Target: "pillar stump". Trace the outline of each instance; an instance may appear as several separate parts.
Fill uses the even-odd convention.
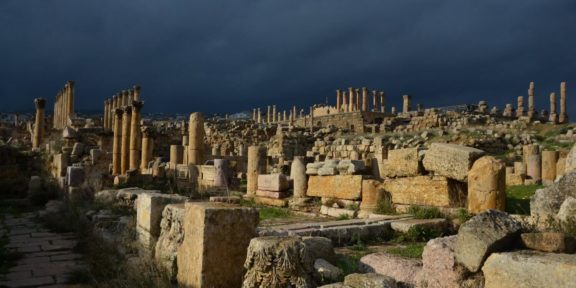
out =
[[[242,207],[210,202],[203,202],[199,203],[186,203],[183,225],[185,236],[183,241],[178,250],[178,270],[177,279],[180,287],[241,287],[245,270],[243,266],[246,259],[248,247],[251,239],[257,236],[256,228],[259,221],[258,211],[253,208]]]
[[[558,151],[542,151],[542,156],[541,154],[542,160],[542,182],[547,185],[552,184],[556,178],[557,171],[556,170],[558,158],[559,154]]]
[[[45,108],[46,100],[42,98],[36,98],[34,101],[36,109],[35,120],[32,141],[32,148],[36,149],[39,148],[43,141],[44,135],[45,134],[44,130],[44,126]]]
[[[505,163],[502,161],[490,156],[485,156],[475,161],[471,169],[468,173],[468,212],[473,213],[480,213],[488,209],[496,209],[504,211],[505,207],[506,193],[505,195],[506,185]]]
[[[258,177],[260,170],[260,163],[259,146],[248,146],[247,167],[247,197],[254,197],[257,190]]]

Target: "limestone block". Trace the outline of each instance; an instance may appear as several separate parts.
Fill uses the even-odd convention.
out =
[[[72,187],[76,187],[81,186],[85,179],[85,173],[83,167],[80,167],[70,166],[68,167],[67,168],[67,181],[68,185]]]
[[[565,163],[564,174],[566,174],[570,172],[576,172],[576,144],[574,144],[566,158]]]
[[[284,199],[278,199],[266,197],[256,196],[254,198],[255,203],[269,206],[284,207],[286,207],[288,204],[288,200]]]
[[[355,200],[360,199],[362,186],[362,175],[336,175],[334,176],[310,176],[308,184],[307,196],[312,197],[320,197],[344,199]]]
[[[506,192],[505,163],[502,161],[490,156],[484,156],[477,160],[473,165],[471,169],[468,173],[468,211],[471,213],[479,213],[489,209],[505,210]]]
[[[318,174],[318,170],[323,167],[324,163],[322,162],[316,162],[314,163],[308,163],[306,166],[306,174],[309,175],[316,175]]]
[[[243,266],[250,240],[257,235],[256,229],[259,220],[258,211],[253,208],[241,207],[211,202],[202,202],[198,203],[186,203],[185,209],[184,224],[185,237],[179,249],[177,262],[178,270],[177,280],[180,287],[241,287],[244,273]]]
[[[383,159],[380,172],[380,175],[386,177],[400,177],[415,176],[419,175],[422,171],[422,166],[420,161],[419,152],[418,148],[408,148],[404,149],[388,150],[388,159]]]
[[[185,209],[185,204],[167,204],[162,213],[162,219],[160,223],[160,235],[155,247],[154,257],[159,266],[163,268],[164,270],[172,280],[176,280],[177,270],[177,252],[184,238],[184,234],[183,225]]]
[[[563,233],[555,232],[544,232],[542,233],[525,233],[521,234],[521,239],[524,246],[529,249],[545,252],[562,253],[571,253],[575,251],[576,245],[574,238],[570,237]]]
[[[257,190],[256,193],[257,196],[264,197],[272,198],[276,199],[280,199],[285,198],[289,196],[289,193],[285,192],[268,191],[264,190]]]
[[[367,287],[390,288],[394,288],[398,287],[395,279],[394,278],[376,273],[367,273],[363,274],[355,273],[346,276],[344,280],[343,286],[335,286],[338,287],[343,287],[362,288]]]
[[[432,143],[430,149],[426,151],[423,161],[423,165],[425,170],[433,172],[437,175],[443,176],[460,181],[467,181],[467,174],[474,161],[485,154],[485,152],[475,148],[453,144],[441,143]]]
[[[285,191],[289,189],[289,184],[288,180],[286,176],[282,174],[265,174],[263,175],[258,175],[258,190],[274,191],[279,192]]]
[[[568,221],[576,221],[576,198],[569,196],[568,195],[564,201],[560,207],[560,208],[556,217],[558,220],[567,222]]]
[[[143,193],[138,196],[137,206],[136,223],[137,240],[145,250],[152,251],[160,234],[160,223],[162,219],[162,215],[165,205],[172,203],[184,203],[187,197],[171,194],[149,193]]]
[[[379,252],[366,255],[360,259],[359,270],[366,273],[375,273],[393,278],[404,285],[414,285],[416,275],[422,270],[422,261],[418,259],[410,259]]]
[[[437,288],[457,288],[462,287],[461,282],[465,279],[467,272],[465,268],[456,262],[455,249],[458,235],[450,236],[433,239],[427,242],[422,255],[422,260],[423,266],[421,272],[416,275],[415,280],[417,287]]]
[[[524,287],[528,288],[545,287],[576,287],[576,255],[570,254],[560,254],[548,253],[526,250],[502,253],[493,253],[486,261],[482,269],[485,279],[485,288],[509,288]]]
[[[457,243],[455,251],[458,262],[463,264],[469,271],[476,272],[481,268],[484,261],[491,253],[495,252],[504,251],[512,246],[517,239],[522,228],[521,224],[513,219],[504,212],[496,210],[488,210],[473,217],[468,221],[461,225],[459,230]]]
[[[407,233],[412,227],[419,227],[423,228],[425,227],[434,229],[438,231],[443,231],[447,230],[448,225],[448,221],[443,218],[438,218],[436,219],[409,219],[399,220],[391,222],[391,228],[395,231],[403,233]]]
[[[322,205],[320,210],[320,214],[329,216],[334,217],[341,217],[345,214],[350,219],[355,217],[356,215],[356,211],[342,208],[338,208],[330,207]]]
[[[365,165],[364,161],[358,160],[343,160],[338,163],[337,169],[339,173],[340,174],[344,175],[348,175],[359,174],[365,170]]]
[[[393,203],[398,204],[430,206],[447,207],[462,207],[465,203],[465,185],[459,182],[440,176],[417,176],[414,177],[390,179],[386,179],[382,186],[386,192],[390,193]]]

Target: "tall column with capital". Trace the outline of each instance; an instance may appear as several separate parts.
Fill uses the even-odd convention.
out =
[[[148,168],[148,164],[152,159],[154,143],[154,138],[153,129],[150,127],[142,127],[142,143],[141,160],[140,167],[141,171],[142,171]]]
[[[273,105],[272,108],[272,123],[276,123],[278,122],[276,109],[276,105]]]
[[[528,92],[528,111],[527,116],[531,119],[533,119],[536,114],[536,111],[534,103],[534,96],[535,86],[534,82],[530,82]]]
[[[410,95],[403,95],[403,108],[402,112],[404,113],[408,113],[411,109],[411,99]]]
[[[523,96],[518,96],[517,100],[517,104],[516,117],[520,117],[524,116],[524,100]]]
[[[357,88],[354,90],[355,94],[355,101],[356,99],[355,106],[355,111],[360,111],[361,109],[361,102],[360,89]]]
[[[34,100],[36,111],[35,118],[35,122],[33,132],[32,144],[32,148],[39,148],[43,141],[44,135],[44,124],[45,108],[46,100],[42,98],[37,98]]]
[[[141,155],[141,126],[141,110],[143,106],[143,102],[138,100],[134,100],[132,104],[132,110],[130,138],[130,170],[135,170],[139,168],[140,159]]]
[[[568,123],[568,117],[566,109],[567,108],[566,89],[566,82],[561,82],[560,87],[560,108],[559,121],[557,121],[561,124]]]
[[[342,91],[342,111],[344,112],[348,112],[349,110],[348,111],[347,99],[347,95],[346,91]]]
[[[368,89],[365,87],[363,87],[362,90],[362,111],[368,111]]]
[[[341,91],[342,90],[338,89],[336,91],[336,109],[339,114],[340,111],[341,106],[340,108],[341,103],[340,105],[341,97]]]
[[[551,92],[549,98],[550,103],[550,107],[549,122],[556,124],[558,121],[558,116],[556,110],[556,97],[554,92]]]
[[[115,116],[114,125],[113,147],[112,160],[112,174],[117,175],[121,174],[121,161],[122,139],[122,123],[123,115],[124,111],[120,108],[116,108],[114,112],[114,118]]]
[[[121,174],[124,175],[129,167],[130,142],[131,123],[132,113],[132,106],[124,106],[124,112],[122,122],[122,128],[121,151]]]
[[[378,108],[377,103],[378,95],[376,90],[373,90],[372,93],[373,102],[372,109],[373,112],[378,112],[379,109]]]
[[[382,91],[379,92],[380,98],[380,104],[381,112],[384,113],[385,113],[386,109],[385,102],[385,93]]]
[[[349,87],[348,90],[349,99],[348,112],[352,112],[354,111],[354,107],[353,107],[355,102],[354,97],[354,89],[351,87]]]
[[[271,107],[269,104],[267,107],[267,113],[266,122],[267,124],[271,124],[272,119],[271,112],[272,114]]]

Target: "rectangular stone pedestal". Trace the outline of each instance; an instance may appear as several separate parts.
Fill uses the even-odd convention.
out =
[[[243,265],[247,255],[247,250],[250,240],[257,235],[256,229],[259,219],[258,212],[255,208],[242,207],[210,202],[203,202],[199,203],[187,203],[185,207],[185,213],[183,226],[185,233],[184,239],[178,251],[178,272],[177,276],[179,287],[241,287],[244,271]]]

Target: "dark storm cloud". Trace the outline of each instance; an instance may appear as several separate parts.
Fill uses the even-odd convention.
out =
[[[514,102],[516,96],[525,95],[529,81],[536,81],[538,103],[543,109],[549,92],[558,90],[560,81],[568,80],[570,113],[576,118],[576,16],[576,2],[568,0],[548,1],[439,1],[419,0],[389,1],[363,0],[268,1],[176,0],[167,1],[135,0],[64,1],[2,0],[0,4],[0,112],[32,108],[32,98],[45,96],[50,102],[67,79],[77,80],[77,109],[99,110],[105,98],[136,83],[141,84],[147,112],[231,112],[249,109],[257,105],[278,104],[285,107],[293,103],[302,106],[323,102],[327,98],[333,103],[336,88],[365,86],[385,90],[390,104],[398,105],[402,94],[412,94],[415,102],[428,106],[475,103],[483,98],[495,106]]]

